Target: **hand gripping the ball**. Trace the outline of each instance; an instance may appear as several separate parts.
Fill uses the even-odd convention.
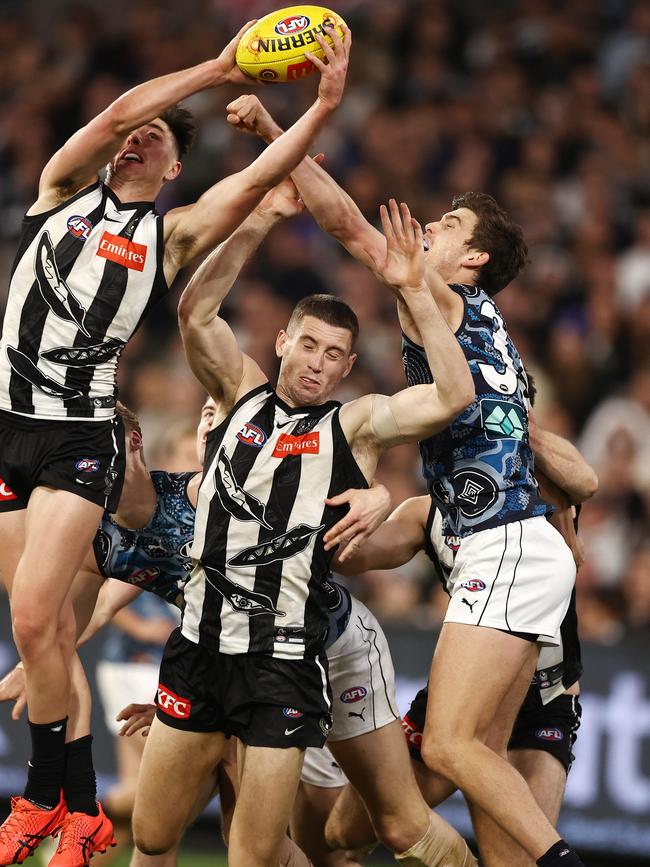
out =
[[[314,35],[324,52],[325,58],[321,60],[310,52],[305,52],[305,56],[319,70],[321,77],[318,93],[319,100],[331,111],[335,110],[341,101],[348,67],[351,44],[351,32],[347,26],[342,24],[343,38],[341,38],[336,28],[332,28],[329,32],[332,40],[332,45],[319,33]]]
[[[235,83],[250,83],[254,81],[251,76],[247,75],[240,69],[236,62],[236,51],[242,36],[256,23],[257,19],[253,19],[245,24],[236,35],[226,46],[222,51],[216,62],[220,75],[220,84],[225,81]]]

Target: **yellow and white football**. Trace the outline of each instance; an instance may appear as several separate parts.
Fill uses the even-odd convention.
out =
[[[332,40],[327,31],[336,26],[341,36],[344,21],[338,14],[324,7],[308,5],[301,5],[277,10],[258,20],[241,38],[236,53],[236,62],[243,71],[254,78],[269,82],[291,81],[310,75],[316,67],[304,56],[306,51],[321,59],[325,55],[314,35],[321,32],[331,44]]]

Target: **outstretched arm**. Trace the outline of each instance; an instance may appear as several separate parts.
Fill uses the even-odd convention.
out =
[[[41,175],[38,200],[29,213],[39,213],[66,199],[95,180],[98,172],[117,151],[125,137],[133,130],[147,123],[178,102],[204,89],[232,82],[242,83],[250,80],[236,67],[235,54],[241,35],[255,22],[251,21],[246,24],[217,58],[188,69],[169,74],[141,84],[125,93],[85,126],[76,132],[48,162]]]
[[[265,193],[287,176],[304,157],[311,143],[341,99],[346,77],[351,39],[350,31],[345,28],[343,41],[336,32],[332,32],[333,48],[318,33],[317,37],[329,60],[327,64],[313,58],[321,73],[317,99],[302,117],[273,143],[248,168],[223,180],[208,190],[192,207],[170,212],[165,219],[166,244],[165,265],[167,278],[173,270],[181,268],[199,254],[212,247],[232,232],[260,201]],[[228,106],[229,111],[234,110],[247,97],[241,97]]]
[[[374,441],[380,450],[402,443],[425,439],[447,427],[475,398],[473,381],[464,354],[424,280],[424,256],[421,227],[411,216],[408,208],[403,202],[400,209],[392,199],[388,209],[382,205],[381,216],[388,251],[383,262],[379,264],[378,273],[407,308],[419,330],[435,382],[430,385],[418,385],[407,388],[390,397],[382,395],[370,395],[345,405],[340,413],[350,443],[356,439]],[[442,280],[436,273],[435,279]]]
[[[321,228],[337,240],[356,258],[367,267],[374,271],[377,261],[382,261],[386,254],[385,236],[367,221],[354,201],[318,163],[306,156],[292,171],[292,177],[306,206]],[[255,95],[247,95],[229,106],[228,120],[236,129],[257,135],[269,144],[283,136],[283,131]]]
[[[235,402],[238,393],[247,391],[266,381],[266,377],[254,361],[243,354],[229,325],[219,315],[221,304],[234,284],[242,268],[275,223],[281,219],[301,212],[303,208],[293,184],[288,178],[268,194],[262,202],[236,231],[204,260],[187,285],[181,297],[178,310],[180,330],[189,364],[197,378],[226,413]]]
[[[292,177],[307,208],[323,230],[339,241],[356,259],[371,270],[381,281],[380,268],[386,257],[386,238],[364,216],[354,201],[320,165],[307,157],[292,171]],[[229,113],[227,120],[240,131],[255,134],[267,142],[275,141],[282,134],[282,130],[256,96],[250,95],[243,98],[236,110]],[[456,323],[462,303],[450,287],[434,273],[425,275],[429,288],[446,319]],[[406,305],[398,298],[398,311],[401,327],[410,338],[421,344],[422,339]]]

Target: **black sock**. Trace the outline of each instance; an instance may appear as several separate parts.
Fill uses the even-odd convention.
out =
[[[96,780],[92,757],[92,735],[88,735],[65,744],[65,770],[63,782],[63,789],[69,812],[80,812],[95,816],[99,814],[96,801]]]
[[[557,843],[552,846],[536,863],[540,867],[586,867],[578,856],[568,845],[564,840],[560,839]]]
[[[30,721],[29,726],[32,745],[32,752],[28,770],[28,777],[24,797],[40,807],[51,809],[59,803],[65,767],[65,743],[67,718],[46,724],[35,724]]]

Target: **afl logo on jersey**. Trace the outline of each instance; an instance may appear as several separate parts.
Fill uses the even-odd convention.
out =
[[[67,225],[68,231],[75,237],[85,240],[89,237],[93,227],[91,222],[87,217],[80,215],[74,215],[68,218]]]
[[[237,434],[237,439],[244,444],[257,448],[261,448],[267,440],[267,437],[265,433],[259,426],[249,423],[245,423]]]
[[[362,686],[354,686],[344,691],[340,696],[340,700],[344,703],[353,703],[363,700],[367,695],[367,689]]]
[[[478,592],[482,591],[486,589],[486,584],[482,580],[478,579],[471,579],[462,583],[460,586],[465,589],[471,592]]]

